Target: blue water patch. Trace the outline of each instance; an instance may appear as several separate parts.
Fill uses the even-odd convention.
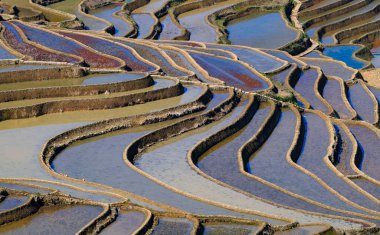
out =
[[[85,80],[82,84],[83,85],[95,85],[106,84],[124,82],[134,80],[141,78],[145,76],[144,74],[124,73],[118,73],[113,74],[109,74],[101,75],[94,76],[90,78]]]
[[[104,7],[96,10],[92,13],[96,17],[104,19],[113,24],[115,28],[115,36],[125,36],[131,29],[130,25],[124,20],[120,17],[115,16],[114,14],[122,9],[122,5],[112,5],[108,7]]]
[[[16,56],[12,54],[0,45],[0,60],[11,59],[17,59],[17,57]]]
[[[374,56],[371,61],[374,66],[374,67],[379,68],[380,68],[380,53],[373,53],[373,57]]]
[[[280,12],[271,12],[263,15],[251,14],[246,17],[231,21],[227,28],[229,35],[229,39],[232,44],[245,45],[254,47],[265,48],[273,49],[278,48],[296,39],[298,35],[297,31],[294,30],[288,27]]]
[[[368,64],[365,62],[357,59],[353,57],[354,52],[361,48],[359,47],[361,46],[351,45],[340,45],[338,46],[326,47],[324,51],[323,50],[323,54],[332,58],[343,62],[348,66],[355,69],[361,69],[363,68]]]

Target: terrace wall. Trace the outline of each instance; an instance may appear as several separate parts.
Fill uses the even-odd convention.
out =
[[[145,92],[107,98],[102,98],[71,100],[61,100],[53,101],[22,107],[15,107],[3,109],[0,109],[0,120],[4,120],[26,118],[41,116],[41,115],[69,111],[91,110],[108,109],[129,106],[172,97],[180,95],[183,93],[184,89],[180,83],[176,83],[175,85],[165,88]]]
[[[102,94],[106,92],[114,93],[115,92],[123,92],[127,91],[140,89],[148,87],[153,85],[154,83],[153,79],[149,76],[140,79],[123,82],[114,83],[110,84],[92,85],[82,86],[84,85],[75,86],[38,88],[17,90],[5,91],[0,91],[0,102],[6,102],[18,100],[29,99],[35,99],[57,97],[81,96],[86,95],[95,95]]]
[[[347,7],[331,13],[315,18],[311,19],[304,23],[304,28],[306,29],[312,26],[312,25],[327,21],[332,19],[335,17],[349,13],[366,6],[367,5],[373,1],[374,0],[364,0],[356,4],[351,5]]]
[[[319,29],[317,33],[320,38],[325,34],[328,32],[339,30],[341,28],[356,22],[359,22],[364,21],[376,15],[380,12],[380,4],[371,10],[359,15],[355,15],[345,19],[336,23],[327,25]],[[366,29],[370,29],[374,27],[374,25],[370,23],[370,27],[363,26],[365,27],[362,28]],[[378,24],[374,24],[377,25],[378,28]],[[358,27],[361,28],[363,27]]]
[[[239,98],[235,96],[224,102],[210,111],[204,114],[179,122],[167,127],[165,127],[149,134],[144,136],[131,144],[127,149],[125,153],[125,157],[128,161],[127,164],[132,164],[135,158],[141,151],[143,149],[152,144],[166,139],[170,137],[176,136],[181,134],[195,129],[201,126],[206,125],[211,122],[218,120],[231,111],[238,104]]]
[[[0,213],[0,225],[8,223],[22,219],[31,215],[32,214],[36,213],[43,204],[42,203],[38,198],[32,197],[23,204],[13,209],[6,211]]]
[[[338,42],[340,42],[346,39],[353,38],[358,35],[362,35],[379,29],[380,27],[380,21],[376,21],[376,22],[369,23],[361,26],[352,28],[339,32],[334,35]]]
[[[32,81],[37,81],[53,79],[61,79],[76,78],[84,76],[87,73],[85,69],[80,67],[74,66],[66,67],[44,68],[39,69],[35,69],[24,71],[18,71],[0,72],[0,84],[9,83],[21,82]]]
[[[334,2],[322,7],[317,8],[312,10],[305,9],[305,2],[303,2],[301,6],[304,9],[298,13],[298,16],[301,17],[308,17],[312,15],[316,15],[321,14],[327,11],[338,7],[348,3],[352,1],[350,0],[341,0]]]

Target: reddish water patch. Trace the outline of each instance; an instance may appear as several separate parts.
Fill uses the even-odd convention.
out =
[[[96,50],[109,55],[120,58],[126,63],[130,70],[135,71],[146,72],[155,70],[155,68],[139,60],[135,56],[131,51],[124,47],[112,42],[98,38],[86,35],[66,32],[58,32],[63,35],[71,38],[91,47]]]
[[[43,49],[27,43],[23,40],[20,34],[16,29],[12,23],[6,22],[2,22],[3,26],[5,26],[4,34],[4,38],[8,44],[15,50],[24,55],[29,56],[33,58],[33,60],[46,61],[66,62],[73,63],[80,62],[72,57],[57,54]]]
[[[227,85],[236,87],[245,90],[249,91],[263,89],[268,88],[263,79],[246,67],[238,62],[218,57],[202,54],[190,52],[189,53],[200,66],[208,72],[211,77],[217,78],[225,82]]]
[[[91,67],[98,68],[114,68],[122,66],[122,64],[116,60],[101,55],[84,47],[76,42],[56,35],[49,32],[30,27],[18,22],[13,23],[18,26],[31,41],[35,42],[52,49],[66,53],[76,55],[83,58]]]

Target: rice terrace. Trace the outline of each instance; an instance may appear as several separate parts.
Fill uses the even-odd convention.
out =
[[[230,234],[297,235],[320,234],[380,234],[380,0],[0,0],[0,234],[170,234],[216,235]]]

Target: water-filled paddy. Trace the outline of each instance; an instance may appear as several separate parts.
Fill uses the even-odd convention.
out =
[[[27,127],[53,124],[57,124],[79,122],[97,121],[109,119],[113,118],[124,117],[146,113],[161,110],[169,107],[173,107],[185,101],[189,101],[189,98],[199,95],[199,93],[189,91],[187,94],[186,89],[184,95],[161,100],[154,101],[136,105],[120,108],[116,108],[109,110],[73,111],[72,112],[56,113],[40,116],[36,118],[9,120],[4,122],[0,122],[0,129],[7,129]],[[46,126],[40,128],[44,129],[47,128]],[[191,90],[191,86],[187,89]],[[26,130],[27,132],[33,130]],[[79,124],[75,123],[74,126]]]
[[[290,42],[296,39],[298,35],[297,31],[294,30],[288,27],[286,21],[279,12],[251,14],[248,16],[237,19],[230,22],[227,27],[229,34],[228,38],[232,44],[243,45],[262,48],[266,48],[273,49],[278,48],[285,45]]]
[[[181,29],[174,23],[172,18],[169,13],[163,17],[160,20],[162,26],[162,30],[160,34],[158,39],[163,40],[168,40],[173,39],[181,34]]]
[[[245,176],[239,170],[239,165],[237,157],[238,152],[241,146],[247,142],[258,130],[268,116],[270,111],[273,107],[263,104],[255,114],[250,123],[242,130],[221,142],[213,147],[202,156],[197,163],[197,166],[204,172],[212,177],[229,185],[240,189],[262,198],[268,199],[277,203],[305,209],[327,213],[327,211],[312,205],[296,199],[261,182]],[[294,133],[283,133],[289,129],[289,125],[294,125],[295,117],[291,115],[291,111],[286,111],[282,116],[279,123],[269,139],[262,148],[259,149],[257,153],[253,155],[248,167],[252,164],[252,174],[259,176],[263,176],[273,183],[280,183],[282,186],[289,187],[284,184],[288,183],[291,187],[293,177],[299,182],[309,181],[307,176],[290,166],[286,161],[284,152],[288,150],[277,151],[277,146],[271,150],[271,154],[266,155],[265,150],[269,149],[279,142],[286,141],[290,141],[283,138],[277,138],[278,134],[282,132],[283,136],[288,135],[291,140]],[[288,176],[289,181],[284,181],[277,175]],[[319,187],[312,183],[312,187],[307,189],[312,191],[312,188]],[[280,144],[285,148],[289,143]],[[266,174],[269,170],[271,174]]]
[[[79,9],[79,4],[83,1],[81,0],[64,0],[66,1],[62,1],[49,5],[48,6],[48,7],[53,9],[69,13],[74,15],[85,24],[86,28],[86,29],[93,30],[101,30],[105,29],[108,25],[107,23],[95,18],[91,17],[83,12],[82,13]]]
[[[114,74],[93,76],[83,81],[82,85],[96,85],[103,84],[116,83],[129,81],[134,80],[141,78],[142,78],[146,75],[143,74],[133,73],[116,73]]]
[[[117,36],[124,36],[131,30],[131,26],[126,20],[121,17],[123,16],[117,16],[114,14],[121,10],[122,6],[121,4],[111,4],[111,5],[104,7],[99,8],[89,12],[91,14],[99,18],[105,19],[109,22],[114,25],[115,29],[115,31],[114,35]]]
[[[310,65],[316,66],[321,68],[323,72],[326,76],[333,76],[341,78],[344,80],[348,80],[352,79],[353,75],[354,75],[355,71],[346,67],[342,64],[341,65],[338,61],[319,59],[312,59],[314,58],[303,59],[301,58],[304,62]]]
[[[325,58],[325,57],[321,55],[319,51],[313,51],[309,53],[303,56],[303,57],[310,58]]]
[[[185,56],[185,55],[177,51],[173,50],[164,50],[167,55],[171,57],[171,58],[176,64],[193,72],[197,75],[198,79],[199,79],[204,82],[208,82],[208,80],[204,74],[202,73],[191,63],[189,61]]]
[[[157,11],[163,7],[166,2],[167,4],[168,0],[151,0],[145,5],[135,10],[134,13],[146,13],[153,12],[153,13]]]
[[[102,232],[102,234],[107,235],[131,234],[137,230],[143,223],[146,219],[144,213],[136,211],[132,211],[120,210],[117,219],[112,224],[105,228]]]
[[[296,60],[294,56],[293,58],[290,54],[283,51],[277,50],[268,50],[262,49],[264,52],[279,58],[283,60],[288,61],[290,63],[294,63],[300,67],[303,67],[305,64],[301,61],[297,59]]]
[[[0,184],[0,188],[25,189],[25,195],[38,192],[37,186],[44,186],[43,199],[49,200],[47,193],[57,190],[74,197],[109,203],[126,201],[136,204],[110,204],[119,214],[117,220],[105,230],[105,234],[133,233],[138,229],[159,234],[177,233],[186,234],[197,232],[208,234],[256,233],[258,226],[265,231],[275,225],[296,222],[295,226],[272,227],[290,233],[311,233],[323,231],[321,223],[330,224],[338,229],[358,229],[371,226],[363,221],[379,223],[377,201],[351,184],[350,180],[376,197],[380,197],[375,183],[365,179],[371,177],[379,182],[376,168],[377,145],[364,138],[380,137],[375,126],[372,134],[350,133],[345,126],[349,124],[353,126],[377,121],[377,103],[365,85],[360,90],[354,75],[361,79],[360,72],[351,69],[353,62],[339,51],[329,56],[312,50],[324,50],[313,43],[307,56],[292,56],[284,51],[243,46],[200,43],[193,41],[166,41],[118,38],[104,32],[64,30],[57,26],[80,27],[80,21],[60,22],[58,14],[54,23],[41,23],[33,28],[33,22],[3,21],[4,24],[14,25],[13,35],[3,27],[4,45],[10,44],[26,56],[24,60],[69,61],[83,67],[80,72],[92,75],[77,78],[77,67],[53,70],[66,74],[73,73],[72,79],[65,76],[44,77],[47,70],[15,69],[15,80],[22,73],[34,73],[33,78],[26,82],[0,84],[0,92],[11,95],[0,106],[14,109],[1,111],[4,119],[43,115],[38,117],[0,122]],[[200,36],[200,40],[216,40],[215,29],[207,21],[205,12],[212,12],[239,0],[227,0],[206,8],[207,3],[194,1],[186,8],[194,26],[185,36]],[[134,15],[143,15],[159,9],[167,0],[155,0],[142,3],[143,7],[133,12],[115,5],[103,7],[97,10],[90,9],[85,17],[98,16],[111,22],[115,17],[125,24]],[[157,13],[163,23],[163,35],[176,37],[181,33],[177,24],[165,14],[179,4],[171,1],[168,7]],[[138,26],[151,38],[162,28],[159,23],[153,28],[141,21]],[[222,16],[233,17],[232,11],[251,10],[252,1],[222,12]],[[115,75],[102,73],[125,70],[152,72],[152,79],[146,74]],[[269,222],[268,227],[260,223],[232,220],[214,215],[234,216]],[[158,143],[144,147],[152,138],[144,138],[129,150],[128,145],[152,132]],[[168,87],[178,81],[152,83],[158,79],[166,80],[176,76],[182,83],[171,88],[176,93],[170,93]],[[360,71],[370,86],[376,86],[372,72]],[[296,35],[290,42],[302,35],[292,29],[287,17],[280,24]],[[164,130],[170,130],[171,137],[157,130],[188,118],[192,119]],[[41,159],[41,152],[53,150],[54,159]],[[63,135],[55,142],[47,142],[58,135],[77,127],[67,136]],[[248,100],[256,102],[247,104],[248,94],[241,89],[257,92]],[[214,146],[206,154],[208,139],[211,135]],[[321,114],[325,119],[321,122],[314,119],[313,113]],[[306,64],[319,66],[327,78],[318,75],[320,70]],[[204,114],[223,102],[225,107]],[[274,13],[281,17],[279,12],[267,12],[252,20]],[[274,42],[281,39],[282,33],[272,36]],[[357,41],[371,40],[379,35],[372,35]],[[312,108],[330,115],[306,109],[310,103]],[[289,88],[286,80],[291,74],[292,81]],[[363,119],[366,121],[346,121],[341,119]],[[153,111],[160,111],[159,116],[151,117]],[[97,0],[89,0],[86,4],[98,4]],[[287,49],[302,49],[297,45],[292,45]],[[292,106],[297,101],[304,109]],[[82,140],[82,135],[97,136]],[[45,94],[46,90],[59,92],[55,94]],[[0,195],[0,207],[6,197]],[[368,1],[368,5],[373,0],[355,0],[351,2]],[[51,101],[32,107],[21,107]],[[136,126],[121,130],[131,123]],[[77,109],[98,109],[68,112]],[[23,32],[29,37],[30,42],[23,37]],[[331,40],[331,35],[327,33],[326,41]],[[154,217],[147,218],[151,209]],[[356,170],[353,160],[363,174]],[[371,97],[374,111],[369,106]],[[71,138],[81,138],[77,143]],[[296,26],[296,19],[289,17]],[[2,64],[14,63],[1,60]],[[42,48],[32,47],[40,43]],[[208,84],[199,85],[197,80]],[[136,2],[126,6],[135,7]],[[126,157],[125,153],[137,155]],[[175,94],[175,97],[160,99]],[[273,0],[278,4],[284,0]],[[262,36],[258,30],[255,36]],[[244,227],[253,224],[255,228]],[[25,112],[33,108],[33,113]],[[201,215],[214,217],[209,219]]]
[[[215,30],[207,21],[207,16],[217,11],[222,9],[234,5],[242,0],[229,0],[219,3],[215,4],[211,6],[205,7],[187,12],[178,16],[178,19],[181,25],[185,28],[190,32],[190,40],[193,41],[204,42],[208,42],[212,43],[216,42],[217,34]]]
[[[328,227],[323,225],[306,225],[308,226],[303,226],[292,229],[287,230],[285,231],[275,232],[275,235],[290,235],[294,234],[299,235],[304,235],[317,234],[324,231],[328,229]]]
[[[373,67],[380,68],[380,53],[373,53],[373,57],[374,56],[371,61],[371,63],[375,66]]]
[[[289,77],[291,73],[296,67],[296,65],[293,65],[291,66],[287,69],[286,69],[283,71],[279,73],[273,75],[269,75],[270,79],[275,81],[279,83],[280,84],[284,84],[285,82]]]
[[[372,46],[374,47],[372,48],[371,53],[373,54],[373,58],[371,59],[371,63],[373,64],[375,68],[380,68],[380,41],[375,41]]]
[[[188,164],[186,158],[187,151],[195,144],[203,138],[220,129],[226,125],[241,112],[241,106],[236,108],[232,113],[222,120],[207,126],[198,129],[198,130],[187,133],[178,137],[173,138],[155,145],[148,149],[148,152],[144,152],[142,157],[138,158],[135,163],[137,167],[162,182],[199,198],[206,199],[221,203],[227,203],[236,207],[254,210],[264,207],[266,212],[291,216],[300,216],[300,214],[294,213],[280,207],[271,208],[272,206],[250,197],[244,196],[225,187],[220,188],[217,184],[204,178],[195,172],[191,168]],[[307,220],[322,220],[324,218],[316,218],[308,217]],[[169,147],[171,150],[175,149],[175,151],[168,151]],[[281,197],[282,202],[285,199]],[[279,192],[276,193],[277,197]]]
[[[1,122],[1,129],[5,129],[0,132],[0,138],[7,148],[1,148],[2,156],[14,156],[11,158],[2,158],[0,166],[2,166],[1,173],[1,177],[12,178],[36,178],[51,179],[51,176],[41,168],[41,164],[34,160],[40,152],[44,143],[55,135],[65,131],[85,124],[91,121],[96,121],[113,118],[135,115],[150,112],[154,110],[161,109],[192,101],[192,97],[200,95],[202,89],[195,87],[192,92],[190,86],[188,95],[184,96],[176,97],[161,101],[153,102],[105,112],[104,110],[98,111],[90,111],[72,112],[60,114],[53,114],[31,119],[19,120],[13,120]],[[21,140],[25,149],[22,150],[16,147]],[[38,139],[32,137],[38,133]],[[73,124],[63,124],[69,122]]]
[[[212,198],[213,201],[229,201],[229,203],[235,203],[231,201],[231,193],[235,195],[234,201],[237,197],[241,198],[242,195],[234,193],[228,189],[220,187],[216,184],[205,179],[192,170],[187,163],[186,156],[186,152],[195,144],[203,138],[216,131],[221,129],[239,115],[240,115],[245,106],[244,105],[236,108],[232,113],[222,120],[198,129],[194,131],[188,132],[182,135],[157,144],[148,149],[148,151],[143,153],[141,158],[136,159],[135,165],[142,170],[163,182],[176,188],[202,198],[208,199]],[[243,196],[244,199],[238,201],[237,204],[242,203],[248,199]],[[175,165],[175,168],[171,167]]]
[[[189,53],[192,57],[201,67],[207,71],[210,76],[221,80],[228,85],[251,91],[254,90],[267,89],[269,84],[262,78],[246,67],[242,64],[235,61],[230,60],[219,57],[214,57],[209,55],[191,52]]]
[[[26,43],[22,37],[20,33],[12,23],[6,22],[2,22],[2,25],[5,26],[5,30],[3,31],[3,35],[6,42],[16,51],[23,55],[28,56],[35,60],[42,61],[48,61],[65,62],[74,63],[79,61],[72,57],[56,53],[31,44]]]
[[[140,113],[139,108],[134,107],[134,111],[128,112],[126,109],[118,114],[114,112],[107,112],[108,117],[100,113],[97,114],[90,111],[86,114],[86,112],[76,112],[78,114],[67,118],[66,122],[74,122],[73,124],[61,125],[39,126],[28,128],[3,131],[0,135],[5,137],[6,139],[1,138],[2,143],[6,144],[7,148],[2,148],[2,155],[14,156],[11,158],[3,159],[1,166],[6,167],[0,171],[2,175],[1,177],[12,178],[12,177],[50,179],[56,181],[54,178],[41,168],[41,164],[35,160],[40,151],[47,140],[57,134],[67,130],[85,124],[83,123],[74,123],[80,121],[99,120],[121,116],[126,116]],[[33,119],[21,120],[15,123],[11,121],[2,122],[5,128],[20,127],[23,125],[36,125],[35,121],[40,125],[54,121],[55,123],[64,122],[62,114],[52,118],[53,120],[46,120],[45,117],[53,116],[55,115],[47,115],[43,117],[35,118],[38,120]],[[195,214],[199,208],[205,208],[205,213],[233,215],[239,215],[241,214],[213,207],[208,207],[204,204],[192,207]],[[15,140],[23,142],[26,151],[24,151],[19,148],[15,147]],[[153,102],[152,106],[147,107],[146,112],[159,108],[158,103]],[[181,102],[189,102],[190,97],[195,95],[197,92],[189,92],[190,96],[189,96]],[[27,164],[27,167],[22,164],[16,164],[11,162],[14,161]],[[140,185],[141,179],[133,182]],[[215,208],[214,211],[206,212],[211,208]],[[125,141],[122,146],[121,153],[125,146]],[[38,133],[38,138],[31,138]],[[242,214],[241,216],[249,217],[251,216]],[[176,202],[183,202],[182,198]],[[149,190],[142,191],[148,193]],[[19,169],[15,169],[18,167],[22,167]],[[159,191],[157,195],[161,195]],[[178,105],[178,99],[176,99],[177,103]],[[19,158],[23,159],[21,162]],[[122,162],[120,166],[124,165]],[[106,197],[101,200],[107,199]]]
[[[156,125],[144,126],[114,133],[98,138],[91,139],[81,142],[63,151],[53,162],[54,169],[59,172],[64,172],[71,177],[80,179],[84,178],[89,181],[106,184],[132,193],[191,212],[211,215],[215,214],[232,215],[245,216],[238,213],[230,211],[196,201],[175,193],[161,186],[141,175],[126,165],[122,158],[123,152],[127,145],[141,136],[166,125],[170,124],[171,122]]]
[[[321,101],[321,99],[316,93],[318,92],[316,84],[318,81],[318,77],[319,75],[317,70],[315,69],[310,69],[301,73],[301,75],[299,79],[294,88],[297,92],[301,94],[310,104],[313,108],[321,111],[327,114],[329,113],[329,111],[325,104]]]
[[[28,197],[22,197],[8,196],[1,202],[0,203],[0,213],[5,211],[10,210],[22,205],[23,204],[28,200]]]
[[[352,118],[353,114],[347,106],[348,104],[348,100],[345,104],[346,99],[343,95],[342,89],[344,89],[341,85],[338,80],[332,79],[328,79],[325,86],[323,90],[323,96],[336,112],[338,113],[339,117],[344,119],[348,119]]]
[[[261,72],[270,72],[277,69],[281,68],[284,64],[284,63],[280,61],[275,59],[267,54],[259,52],[247,47],[238,47],[230,46],[214,45],[210,44],[206,46],[209,48],[216,48],[226,50],[231,52],[235,54],[238,58],[238,59],[247,63],[252,67],[256,69]]]
[[[0,226],[0,232],[3,234],[51,234],[73,234],[79,231],[79,230],[102,212],[103,208],[95,206],[76,205],[78,206],[56,206],[42,207],[37,213],[18,221]]]
[[[74,39],[84,44],[89,46],[98,51],[124,60],[129,70],[143,72],[152,71],[156,68],[140,60],[135,56],[131,50],[123,46],[107,40],[82,34],[78,34],[67,32],[62,31],[60,34]]]
[[[355,69],[361,69],[367,65],[368,63],[359,59],[354,57],[354,53],[360,49],[362,47],[355,45],[340,45],[342,46],[337,46],[327,47],[324,49],[323,54],[332,58],[336,60],[342,61],[348,66]]]
[[[0,72],[4,72],[19,71],[29,70],[40,69],[53,68],[57,66],[51,65],[52,66],[46,65],[28,64],[14,64],[16,65],[1,66],[0,68]]]
[[[82,57],[88,63],[92,66],[96,67],[105,68],[112,68],[121,66],[120,62],[110,58],[101,55],[92,51],[76,42],[42,30],[27,26],[24,24],[17,22],[13,23],[22,29],[22,30],[28,38],[30,40],[37,43],[55,50]],[[48,38],[50,40],[45,40]]]
[[[176,68],[169,62],[167,58],[164,57],[158,49],[153,46],[147,46],[140,44],[134,43],[133,41],[115,40],[115,41],[130,47],[134,49],[141,56],[145,59],[150,61],[159,66],[163,72],[164,72],[169,76],[179,77],[188,75],[187,73],[183,72]]]
[[[329,132],[323,120],[317,115],[308,113],[303,115],[304,120],[307,128],[306,131],[304,146],[303,151],[297,163],[304,168],[313,173],[338,193],[353,202],[363,206],[369,209],[379,210],[379,206],[354,189],[345,181],[329,168],[328,164],[323,161],[326,155],[329,142]],[[348,206],[339,207],[350,211]],[[335,205],[338,209],[339,206]]]
[[[380,199],[380,191],[378,189],[378,185],[369,181],[369,180],[361,178],[357,179],[352,179],[352,183],[353,182],[361,188],[367,192],[375,197],[375,198]]]
[[[232,234],[247,235],[255,233],[259,226],[251,225],[224,224],[214,224],[211,223],[207,224],[203,224],[204,228],[204,235],[225,235]]]
[[[131,91],[119,92],[108,94],[105,93],[97,95],[88,95],[73,97],[55,97],[51,98],[31,99],[26,99],[0,103],[0,109],[4,109],[6,108],[26,106],[45,103],[50,102],[57,102],[65,100],[72,101],[77,101],[89,99],[94,99],[94,100],[102,98],[111,98],[122,97],[127,95],[146,92],[147,91],[156,90],[169,87],[174,85],[176,81],[172,80],[162,79],[157,79],[154,85],[150,87]],[[115,107],[121,107],[120,106]]]
[[[231,59],[235,59],[235,55],[227,51],[219,49],[204,48],[192,47],[191,48],[187,47],[183,47],[177,46],[183,50],[190,52],[191,51],[201,52],[206,53],[211,55],[223,57]]]
[[[303,119],[305,126],[305,131],[303,148],[301,154],[298,159],[296,163],[304,168],[309,171],[315,173],[318,177],[322,177],[330,184],[337,183],[344,191],[344,186],[340,185],[343,182],[341,178],[337,177],[323,162],[323,158],[326,156],[328,148],[330,144],[330,134],[327,127],[325,122],[322,118],[315,114],[311,113],[307,113],[303,115]],[[324,203],[341,209],[358,212],[359,210],[346,203],[341,202],[336,195],[325,191],[328,189],[324,189],[325,192],[318,196],[324,197],[327,199]],[[317,164],[323,164],[321,170],[321,165],[319,165],[319,168],[316,167]],[[340,191],[339,188],[336,190]],[[329,174],[329,177],[326,175]]]
[[[184,235],[187,234],[191,234],[192,229],[194,224],[190,221],[185,219],[171,218],[160,218],[159,217],[157,226],[153,229],[152,235],[157,235],[176,234],[180,234]]]
[[[356,174],[353,170],[351,166],[351,160],[353,152],[353,144],[350,139],[346,131],[339,125],[334,125],[334,127],[338,137],[337,155],[337,159],[334,163],[334,164],[339,171],[345,175],[354,175]]]
[[[369,91],[370,90],[377,100],[377,101],[380,105],[380,89],[369,86],[368,87]]]
[[[133,13],[132,16],[133,20],[137,23],[138,27],[138,38],[142,38],[141,39],[148,37],[152,31],[155,23],[156,23],[156,19],[150,14],[146,13]]]
[[[368,126],[356,125],[348,125],[350,130],[355,137],[359,144],[361,148],[362,154],[362,159],[359,164],[358,168],[364,172],[364,173],[378,181],[380,181],[380,172],[378,171],[379,167],[378,154],[380,150],[380,138],[379,133],[374,130],[371,130]]]
[[[377,101],[375,104],[375,102],[370,96],[365,87],[365,84],[361,83],[358,83],[348,88],[347,96],[350,103],[357,113],[361,119],[369,122],[370,123],[374,123],[375,121],[375,112],[377,112]]]
[[[16,59],[18,58],[7,50],[0,44],[0,60],[11,59]]]
[[[14,83],[10,83],[0,84],[0,91],[18,90],[22,89],[33,88],[39,88],[54,87],[67,86],[90,85],[98,85],[112,83],[129,81],[145,77],[145,74],[131,73],[111,73],[107,74],[93,74],[78,78],[64,79],[53,79],[38,81],[31,81]]]
[[[19,191],[23,191],[31,193],[42,194],[46,194],[52,191],[49,190],[36,187],[32,187],[27,185],[16,184],[8,183],[0,183],[0,187]]]

